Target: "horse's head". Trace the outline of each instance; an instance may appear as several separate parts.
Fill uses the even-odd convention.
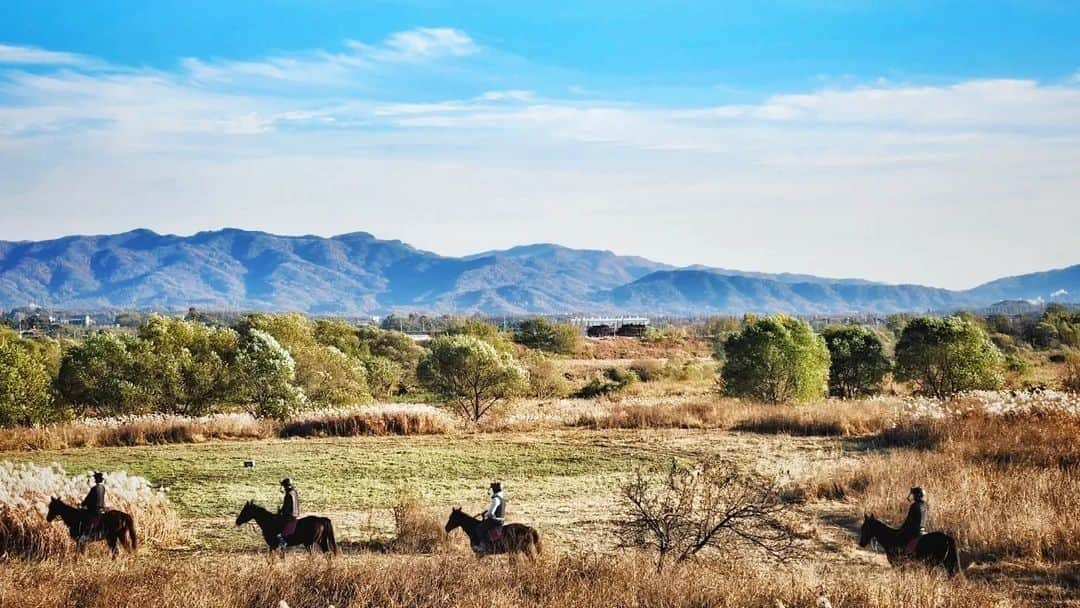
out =
[[[51,522],[55,519],[60,516],[64,504],[58,497],[52,497],[49,503],[48,511],[46,517],[47,522]]]
[[[449,533],[456,528],[461,526],[462,517],[466,517],[463,513],[460,506],[453,507],[444,529],[448,533]]]
[[[874,539],[875,535],[874,529],[875,529],[877,521],[873,514],[864,514],[864,521],[860,530],[859,546],[864,548]]]
[[[236,518],[236,526],[240,526],[250,521],[255,518],[258,508],[252,500],[248,500]]]

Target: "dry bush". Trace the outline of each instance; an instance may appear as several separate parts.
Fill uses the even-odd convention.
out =
[[[872,402],[844,401],[831,401],[799,406],[781,405],[753,405],[743,407],[731,430],[768,434],[783,434],[795,436],[858,436],[881,432],[892,424],[895,414],[892,408]]]
[[[395,406],[393,407],[369,408],[325,412],[309,414],[291,420],[283,424],[279,432],[279,437],[315,437],[334,436],[345,437],[369,435],[381,436],[396,435],[445,434],[453,428],[453,422],[441,411],[427,406]]]
[[[1080,394],[1080,352],[1076,351],[1070,351],[1066,356],[1064,364],[1064,370],[1061,379],[1062,389],[1068,392],[1076,394]]]
[[[286,567],[270,567],[261,556],[192,557],[186,559],[142,560],[117,568],[91,564],[10,564],[0,582],[0,604],[8,608],[105,608],[155,607],[163,608],[269,608],[283,602],[292,607],[410,608],[528,608],[608,608],[612,606],[722,606],[726,608],[757,608],[831,606],[838,608],[1003,608],[1022,605],[1003,591],[987,585],[948,580],[920,572],[882,572],[874,577],[861,570],[837,570],[760,568],[741,561],[712,567],[688,566],[657,573],[647,560],[637,557],[566,557],[544,560],[526,567],[508,568],[500,558],[478,562],[448,555],[422,559],[410,556],[376,555],[346,557],[329,566],[322,560],[295,559]]]
[[[389,547],[396,553],[435,553],[446,549],[449,545],[449,536],[445,531],[443,522],[413,494],[409,492],[402,492],[391,510],[394,523],[395,535]]]
[[[45,520],[50,498],[55,496],[74,506],[79,504],[89,488],[89,474],[70,476],[57,466],[42,467],[31,464],[14,464],[4,460],[0,465],[0,554],[42,558],[62,555],[75,548],[66,528],[59,520],[50,523]],[[127,476],[123,471],[105,474],[109,507],[129,513],[134,519],[140,543],[169,544],[178,539],[178,521],[163,494],[153,490],[144,478]]]
[[[740,471],[730,463],[707,460],[690,466],[681,466],[674,462],[665,472],[638,471],[635,477],[621,488],[625,512],[616,525],[622,546],[647,549],[655,554],[657,571],[662,570],[669,560],[679,563],[695,557],[705,551],[730,555],[735,551],[758,551],[780,562],[794,556],[796,535],[785,518],[792,505],[783,499],[779,488],[773,481]]]
[[[584,413],[570,423],[570,426],[598,429],[632,429],[665,428],[700,429],[711,428],[725,428],[731,424],[731,416],[724,403],[695,401],[666,405],[626,404],[612,403],[605,411]]]
[[[176,443],[199,443],[212,440],[232,440],[263,439],[275,436],[277,426],[271,421],[256,419],[246,414],[222,414],[196,418],[166,415],[152,415],[121,418],[90,419],[33,428],[0,429],[0,451],[56,450],[83,447],[127,446]]]

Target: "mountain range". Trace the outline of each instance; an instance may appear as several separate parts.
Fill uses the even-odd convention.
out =
[[[359,231],[332,237],[279,235],[236,229],[201,232],[190,236],[164,235],[143,229],[113,235],[71,236],[45,241],[0,242],[0,308],[34,305],[61,308],[187,309],[297,310],[315,314],[369,315],[409,311],[436,313],[507,315],[540,314],[654,314],[685,315],[784,312],[796,314],[883,313],[981,307],[1003,300],[1066,300],[1080,292],[1080,265],[995,280],[968,290],[957,291],[916,285],[894,285],[859,279],[834,279],[802,274],[771,274],[695,266],[679,268],[638,257],[617,255],[607,251],[573,249],[551,244],[533,244],[461,257],[443,256]]]

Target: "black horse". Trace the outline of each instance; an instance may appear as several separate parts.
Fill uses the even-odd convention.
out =
[[[303,546],[312,554],[316,546],[329,557],[339,553],[331,520],[325,517],[309,516],[298,519],[294,532],[286,538],[287,546]],[[254,520],[259,527],[271,555],[280,548],[276,537],[285,524],[284,519],[249,500],[244,505],[236,520],[236,525],[240,526],[250,521]],[[285,552],[281,550],[281,555],[284,559]]]
[[[93,514],[83,509],[66,504],[58,498],[54,497],[50,501],[46,519],[50,523],[58,517],[63,521],[76,545],[79,555],[84,554],[86,543],[103,540],[107,542],[114,560],[119,554],[119,546],[123,545],[127,550],[133,553],[137,551],[138,545],[134,522],[131,515],[117,510],[108,510],[101,514],[97,526],[91,531],[90,526]]]
[[[487,538],[481,539],[481,526],[482,520],[464,513],[460,507],[453,507],[444,531],[449,533],[456,528],[461,528],[468,536],[475,555],[479,557],[498,554],[516,554],[521,553],[534,560],[542,551],[542,546],[539,534],[535,529],[523,524],[508,524],[502,527],[502,535],[500,539],[493,541]],[[477,552],[476,547],[482,545],[483,549]]]
[[[912,562],[922,563],[930,568],[939,566],[944,567],[950,577],[959,574],[963,574],[955,541],[952,537],[941,532],[934,532],[923,535],[917,541],[914,555],[909,556],[905,552],[907,543],[899,529],[891,527],[875,518],[873,514],[864,516],[859,542],[859,547],[866,547],[871,541],[877,541],[885,551],[889,563],[894,566]]]

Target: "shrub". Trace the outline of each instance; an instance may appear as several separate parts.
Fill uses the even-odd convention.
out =
[[[651,382],[660,379],[665,376],[667,371],[664,362],[654,359],[649,359],[645,360],[636,360],[631,363],[629,369],[635,373],[642,382]]]
[[[570,393],[569,383],[557,364],[552,359],[540,352],[530,352],[523,357],[522,361],[528,371],[529,385],[528,394],[532,397],[539,399],[551,399],[565,397]]]
[[[874,331],[862,326],[847,325],[828,327],[821,333],[829,352],[830,363],[828,384],[830,395],[845,398],[851,398],[879,393],[885,376],[890,370],[891,365],[885,355],[881,339]]]
[[[1080,352],[1073,351],[1067,354],[1065,362],[1065,370],[1062,379],[1062,389],[1073,393],[1080,393]]]
[[[600,375],[594,377],[584,386],[575,393],[575,397],[586,399],[617,394],[638,382],[638,377],[633,371],[618,367],[606,368]]]
[[[452,426],[444,413],[426,406],[381,406],[377,409],[369,408],[324,412],[315,412],[290,420],[282,425],[278,435],[284,438],[336,436],[342,437],[365,436],[441,434],[449,432]]]
[[[366,374],[368,389],[372,396],[378,399],[387,399],[395,393],[403,377],[403,371],[400,365],[387,357],[373,355],[362,359]]]
[[[965,390],[994,389],[1000,387],[1003,381],[999,371],[1003,362],[1001,354],[989,340],[982,328],[971,320],[959,317],[936,318],[932,317],[921,317],[913,320],[905,327],[896,349],[896,375],[898,379],[913,382],[916,392],[940,398],[950,397]]]
[[[64,353],[56,382],[57,389],[64,401],[77,407],[84,413],[112,415],[123,415],[141,413],[150,410],[155,397],[143,381],[149,375],[144,366],[149,357],[144,343],[134,337],[117,335],[104,332],[97,332],[90,335],[80,343],[70,348]]]
[[[402,491],[391,510],[394,523],[395,535],[391,545],[392,550],[401,553],[434,553],[448,548],[450,538],[444,530],[443,523],[422,504],[411,492]]]
[[[772,403],[809,401],[825,395],[829,368],[829,352],[822,337],[815,335],[807,322],[781,315],[766,318],[750,320],[741,331],[730,336],[724,343],[725,361],[721,376],[724,390],[730,396],[748,397]]]
[[[581,341],[581,333],[576,327],[566,324],[554,324],[542,317],[537,317],[519,322],[514,334],[514,342],[529,348],[557,354],[573,354],[576,350]]]
[[[500,401],[524,393],[528,387],[528,373],[509,352],[497,350],[492,344],[472,335],[441,336],[431,342],[430,351],[422,360],[418,369],[418,375],[423,385],[437,395],[468,421],[478,422]]]

